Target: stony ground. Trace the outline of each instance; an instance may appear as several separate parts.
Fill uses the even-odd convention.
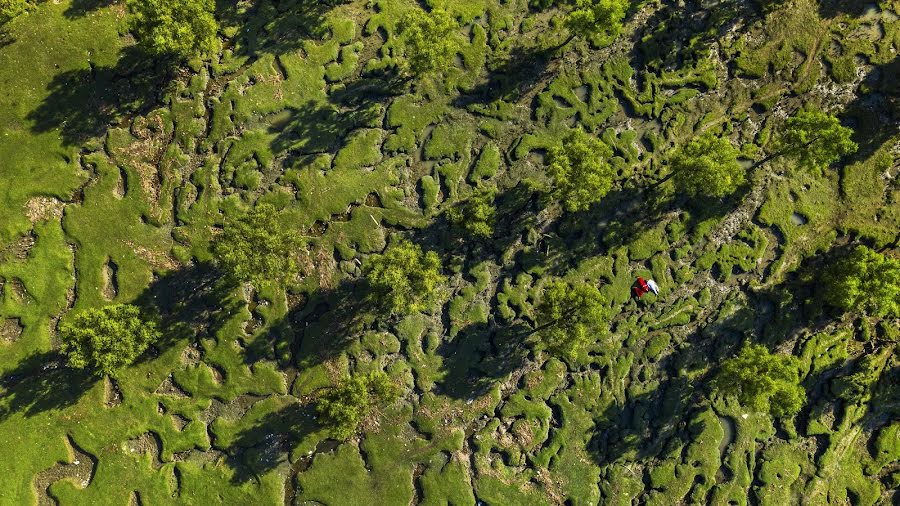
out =
[[[243,0],[221,13],[223,49],[214,59],[177,69],[155,66],[138,52],[123,27],[124,7],[116,1],[65,0],[46,4],[0,29],[0,288],[0,503],[5,504],[474,504],[895,504],[900,473],[897,335],[900,323],[835,315],[816,305],[815,272],[855,240],[896,253],[900,239],[898,60],[900,3],[789,1],[766,15],[750,2],[644,2],[633,7],[624,34],[609,47],[595,48],[583,41],[553,51],[564,38],[557,10],[530,11],[526,1],[438,1],[463,21],[464,50],[444,78],[406,84],[394,75],[395,22],[415,1],[360,0],[334,6],[299,0]],[[228,218],[259,201],[285,210],[285,224],[307,237],[308,252],[297,252],[306,274],[284,292],[222,288],[210,263],[209,243]],[[165,342],[114,380],[92,378],[67,369],[56,353],[56,326],[63,313],[111,301],[157,307],[165,316]],[[777,421],[709,393],[708,375],[747,338],[801,357],[809,403],[795,420]],[[399,235],[440,254],[450,279],[442,301],[425,313],[397,319],[372,311],[360,279],[360,263]],[[535,352],[528,336],[535,298],[549,275],[597,283],[611,302],[612,326],[576,359],[566,363]],[[605,200],[585,213],[564,213],[543,195],[545,150],[578,124],[613,146],[619,179]],[[751,176],[736,196],[720,200],[687,199],[653,183],[664,175],[666,150],[704,131],[723,132],[742,147]],[[758,165],[782,119],[805,103],[827,108],[856,130],[861,151],[821,175],[798,171],[782,160]],[[333,442],[315,421],[314,399],[339,377],[384,368],[405,387],[402,399],[372,416],[350,442]],[[488,183],[498,187],[498,227],[492,240],[476,241],[451,228],[442,213]],[[842,384],[865,363],[873,373],[868,395],[848,401]],[[628,289],[638,275],[656,278],[663,292],[636,303]]]

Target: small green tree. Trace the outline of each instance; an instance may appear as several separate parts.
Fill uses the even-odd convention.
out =
[[[221,269],[239,283],[249,282],[258,288],[269,282],[286,282],[295,278],[299,271],[296,257],[299,249],[303,247],[303,241],[295,231],[283,226],[280,215],[274,206],[267,204],[261,204],[233,221],[226,222],[223,232],[213,242],[212,251]]]
[[[211,52],[216,48],[218,27],[215,17],[215,0],[126,0],[129,13],[128,24],[140,47],[150,55],[180,58],[184,59]]]
[[[461,48],[460,40],[458,32],[460,27],[458,21],[443,9],[435,8],[429,13],[419,9],[413,9],[407,12],[400,20],[398,27],[399,38],[402,45],[404,57],[401,61],[401,69],[406,73],[418,77],[449,68],[452,64],[454,58]]]
[[[154,342],[159,340],[161,336],[155,319],[142,315],[140,309],[133,305],[119,304],[80,312],[70,319],[64,320],[60,326],[61,352],[66,356],[71,367],[81,369],[90,369],[97,375],[113,374],[123,367],[131,364]]]
[[[36,3],[32,0],[0,0],[0,23],[4,23],[25,12],[33,8]]]
[[[332,437],[339,440],[347,440],[355,433],[360,423],[376,409],[392,403],[397,397],[399,390],[386,374],[380,371],[376,371],[364,376],[356,376],[342,380],[337,386],[328,390],[318,401],[317,410],[320,416],[324,418],[323,425],[327,426]]]
[[[538,327],[534,331],[541,337],[541,346],[552,354],[573,359],[583,347],[591,342],[592,338],[603,331],[602,326],[607,319],[606,300],[595,286],[582,282],[574,285],[561,280],[555,280],[545,287],[536,311]]]
[[[446,278],[441,275],[441,268],[439,256],[433,250],[426,253],[420,247],[405,240],[399,240],[390,245],[383,254],[373,255],[363,264],[363,270],[370,285],[375,293],[385,301],[390,311],[396,314],[407,314],[424,310],[436,299],[439,286],[446,282]]]
[[[801,168],[820,172],[842,157],[856,152],[858,145],[852,141],[853,130],[842,126],[836,117],[819,110],[808,109],[799,111],[787,120],[785,127],[777,142],[777,154],[787,156],[795,160]]]
[[[607,160],[613,155],[612,149],[601,141],[579,129],[575,129],[566,135],[561,143],[548,149],[547,171],[553,182],[552,196],[562,202],[567,211],[572,212],[587,210],[592,204],[600,201],[610,190],[616,172]]]
[[[570,37],[561,45],[566,45],[577,36],[588,40],[597,39],[599,43],[609,43],[620,33],[626,13],[630,5],[630,0],[576,0],[575,6],[566,17],[565,26],[570,32]]]
[[[827,303],[846,311],[855,311],[881,317],[889,316],[900,317],[900,260],[883,255],[864,246],[858,246],[846,257],[839,260],[828,268],[823,277],[824,298]]]
[[[726,139],[710,134],[705,134],[694,138],[687,144],[675,150],[669,160],[672,172],[663,181],[673,176],[677,191],[693,196],[700,194],[709,196],[720,197],[733,193],[745,180],[746,171],[738,161],[739,151]]]
[[[790,417],[799,412],[806,400],[806,393],[800,384],[799,373],[800,362],[796,357],[769,353],[765,346],[746,343],[737,356],[724,361],[719,372],[713,380],[713,390],[719,394],[736,396],[740,404],[760,412],[766,412],[777,418]]]
[[[452,225],[478,237],[488,238],[493,235],[496,218],[496,209],[493,203],[496,196],[496,190],[492,188],[478,190],[466,201],[447,210],[447,218]]]

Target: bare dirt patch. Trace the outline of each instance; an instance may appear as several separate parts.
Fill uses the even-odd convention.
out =
[[[114,379],[106,377],[104,381],[105,402],[104,403],[107,408],[112,408],[121,404],[123,400],[123,395],[117,381]]]
[[[36,475],[33,482],[39,506],[56,506],[57,502],[49,493],[49,487],[53,484],[64,479],[71,480],[77,488],[84,489],[89,485],[93,479],[97,459],[84,451],[76,445],[70,436],[66,436],[65,440],[68,451],[68,457],[67,462],[60,462]]]
[[[166,395],[181,398],[186,398],[191,396],[179,386],[175,382],[171,373],[159,386],[154,393],[158,395]]]
[[[40,196],[32,198],[26,202],[25,207],[26,215],[32,223],[54,219],[59,219],[62,217],[65,204],[56,198],[44,196]]]
[[[11,344],[18,340],[24,329],[20,319],[16,318],[10,318],[3,320],[0,324],[0,344]]]
[[[108,258],[102,269],[102,273],[101,275],[103,283],[101,290],[104,298],[111,301],[117,297],[119,292],[118,279],[118,265],[110,258]]]

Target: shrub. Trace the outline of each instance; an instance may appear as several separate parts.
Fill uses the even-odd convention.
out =
[[[762,345],[745,344],[737,356],[724,361],[719,372],[713,381],[713,390],[722,395],[734,395],[742,405],[760,412],[766,412],[777,418],[794,416],[801,409],[806,399],[806,394],[799,382],[799,361],[796,357],[772,354]]]
[[[561,200],[566,210],[573,212],[587,210],[592,204],[600,201],[611,188],[615,172],[607,160],[612,156],[612,149],[604,143],[580,129],[576,129],[567,134],[561,143],[550,148],[548,155],[548,164],[547,171],[553,182],[552,197]]]
[[[848,257],[839,260],[827,269],[823,277],[824,298],[827,303],[846,311],[856,311],[882,317],[887,316],[900,317],[900,260],[885,256],[864,246],[857,246]]]
[[[283,226],[276,208],[269,204],[262,204],[234,220],[226,223],[224,230],[213,242],[212,250],[221,269],[239,283],[248,282],[258,287],[270,282],[286,282],[295,278],[300,271],[296,260],[297,252],[303,246],[303,242],[296,232]]]
[[[213,52],[216,47],[218,24],[214,16],[215,8],[215,0],[127,0],[129,15],[128,24],[140,47],[151,55],[172,57],[185,59],[201,54]]]
[[[437,8],[428,13],[420,9],[413,9],[402,17],[398,25],[398,33],[402,44],[404,57],[400,65],[404,71],[417,77],[448,68],[461,47],[457,33],[460,27],[456,19],[451,16],[443,9]]]
[[[143,316],[139,308],[132,305],[120,304],[82,311],[60,325],[61,351],[68,359],[69,366],[80,369],[90,369],[97,375],[113,374],[121,368],[131,364],[144,352],[151,343],[159,340],[161,334],[154,319]]]
[[[669,159],[676,187],[679,191],[692,196],[699,194],[720,197],[733,193],[745,180],[745,171],[738,161],[739,150],[726,139],[706,134],[691,140],[688,144],[677,149]]]
[[[447,280],[441,275],[440,260],[435,252],[423,252],[421,248],[405,240],[399,240],[388,247],[383,254],[374,255],[368,259],[363,266],[363,270],[371,287],[379,297],[383,298],[391,312],[397,314],[406,314],[423,311],[436,299],[438,287]]]
[[[588,40],[600,37],[610,40],[614,39],[622,29],[624,17],[630,4],[630,0],[576,0],[575,7],[567,16],[565,23],[571,34],[567,42],[576,37],[581,37]]]
[[[0,23],[4,23],[29,10],[35,6],[35,1],[31,0],[0,0]]]
[[[537,308],[537,327],[536,332],[541,336],[541,346],[552,354],[573,359],[583,347],[591,342],[593,336],[601,331],[601,326],[606,320],[606,300],[595,286],[585,283],[571,284],[561,280],[555,280],[545,288]]]
[[[451,224],[475,236],[488,238],[493,235],[496,218],[496,209],[493,203],[496,195],[496,189],[490,188],[477,191],[474,195],[464,202],[448,209],[447,217]]]
[[[808,109],[799,111],[787,120],[784,130],[778,140],[778,154],[787,156],[794,159],[800,167],[809,170],[820,171],[843,156],[855,153],[859,146],[851,140],[854,130],[842,126],[836,117],[817,110]]]
[[[325,393],[319,400],[317,407],[318,414],[324,418],[323,424],[327,426],[332,437],[341,440],[349,439],[356,431],[361,421],[370,415],[374,409],[387,405],[395,400],[399,392],[397,387],[384,372],[377,371],[365,376],[356,376],[342,380],[339,384]]]

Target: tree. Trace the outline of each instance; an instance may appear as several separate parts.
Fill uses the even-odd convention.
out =
[[[413,9],[407,12],[401,19],[398,25],[398,35],[403,48],[404,57],[401,63],[401,67],[404,72],[420,77],[433,72],[442,70],[451,66],[454,58],[461,48],[458,33],[460,27],[458,21],[441,8],[435,8],[429,14],[420,9]]]
[[[494,188],[477,190],[474,195],[463,203],[450,208],[447,212],[447,217],[451,224],[475,236],[488,238],[493,235],[496,218],[496,209],[493,203],[497,192]]]
[[[541,338],[542,346],[552,354],[573,359],[583,347],[591,342],[593,336],[602,331],[601,326],[607,319],[606,300],[595,286],[582,282],[574,285],[561,280],[554,280],[544,289],[541,299],[536,309],[538,327],[534,330]]]
[[[765,346],[746,343],[737,356],[724,361],[719,372],[713,380],[713,390],[720,394],[736,396],[741,405],[762,412],[766,412],[777,418],[790,417],[799,412],[806,400],[806,394],[799,381],[799,360],[795,357],[769,353]]]
[[[80,312],[60,325],[61,352],[68,358],[69,366],[80,369],[90,369],[99,376],[113,373],[130,364],[145,351],[150,344],[160,339],[161,335],[155,319],[142,315],[141,310],[134,305],[120,304]]]
[[[21,14],[33,8],[35,4],[33,0],[0,0],[0,23],[4,23]]]
[[[561,143],[549,149],[547,171],[553,182],[552,196],[562,201],[565,208],[570,212],[582,211],[588,209],[590,205],[601,200],[610,189],[616,172],[607,160],[613,153],[609,146],[580,129],[575,129],[566,135]]]
[[[815,109],[808,109],[799,111],[787,120],[785,128],[777,142],[777,154],[787,156],[796,160],[800,167],[808,170],[821,171],[842,157],[856,152],[858,145],[851,140],[854,130],[842,126],[836,117]]]
[[[570,36],[562,45],[566,45],[576,37],[581,37],[588,40],[603,37],[607,43],[615,38],[622,29],[623,21],[630,4],[630,0],[576,0],[575,6],[565,19],[565,26],[570,32]]]
[[[356,431],[360,423],[377,408],[391,403],[396,400],[399,390],[386,374],[381,371],[376,371],[364,376],[356,376],[342,380],[337,386],[328,390],[318,401],[317,410],[330,432],[332,437],[339,440],[349,439]]]
[[[249,282],[258,288],[266,283],[274,281],[285,282],[294,279],[300,271],[296,260],[297,252],[303,245],[302,239],[292,230],[283,226],[276,208],[269,204],[261,204],[233,221],[226,222],[224,230],[213,242],[212,250],[221,269],[239,283]]]
[[[436,299],[438,287],[447,281],[441,274],[441,267],[439,258],[435,252],[431,251],[424,253],[420,247],[405,240],[399,240],[390,245],[383,254],[373,255],[363,264],[363,270],[372,289],[385,300],[391,312],[397,314],[406,314],[423,311]]]
[[[186,59],[200,54],[213,52],[216,47],[217,40],[218,24],[215,18],[215,0],[127,0],[129,15],[128,24],[140,47],[152,55]]]
[[[745,180],[745,170],[738,161],[739,151],[726,139],[708,133],[694,138],[687,144],[677,149],[670,158],[671,172],[659,184],[674,176],[677,191],[693,196],[700,194],[709,196],[720,197],[733,193]]]
[[[824,298],[827,303],[846,311],[852,311],[865,313],[880,317],[891,316],[900,318],[900,260],[883,255],[864,246],[858,246],[846,257],[839,260],[828,268],[823,277]]]

